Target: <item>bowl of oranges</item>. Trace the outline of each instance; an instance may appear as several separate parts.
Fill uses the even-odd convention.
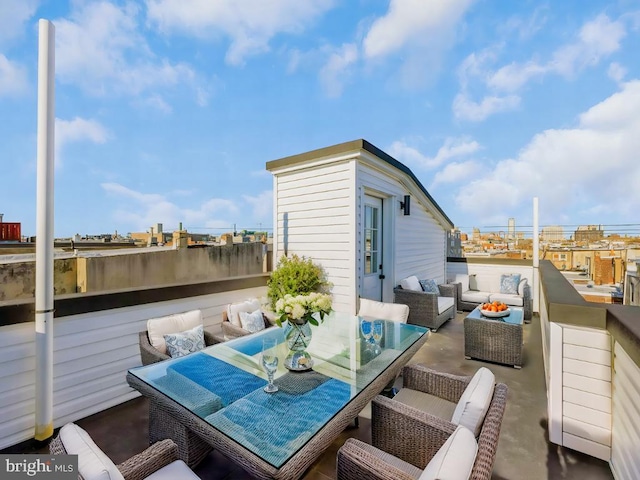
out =
[[[499,301],[495,301],[490,303],[484,303],[480,305],[480,310],[482,314],[487,317],[494,318],[503,317],[509,315],[510,313],[509,307],[505,304]]]

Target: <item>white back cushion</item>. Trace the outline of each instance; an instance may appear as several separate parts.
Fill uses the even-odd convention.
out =
[[[243,312],[251,313],[261,308],[261,305],[259,299],[255,298],[241,302],[229,304],[227,308],[227,317],[230,322],[238,327],[242,327],[241,320],[238,313]]]
[[[386,303],[368,299],[360,298],[360,307],[358,315],[362,317],[368,317],[372,319],[378,319],[394,321],[402,323],[406,323],[409,315],[409,306],[402,304],[390,303]]]
[[[186,312],[147,320],[147,330],[150,343],[160,352],[166,354],[167,350],[164,335],[182,332],[190,330],[199,325],[203,325],[202,313],[199,309]]]
[[[429,462],[418,480],[466,480],[470,477],[477,453],[477,443],[472,433],[466,427],[458,426],[456,429]]]
[[[452,423],[464,426],[470,430],[477,437],[479,434],[491,401],[492,400],[495,383],[495,376],[487,367],[481,367],[474,375],[461,397],[457,405],[451,420]]]
[[[403,289],[422,292],[423,291],[422,287],[419,282],[419,279],[415,276],[411,276],[401,280],[399,284]]]
[[[123,476],[119,471],[116,466],[96,445],[86,431],[73,423],[69,423],[62,427],[59,434],[64,447],[68,454],[78,455],[78,464],[79,474],[86,480],[124,480]]]
[[[465,274],[456,274],[453,283],[461,283],[461,288],[462,292],[464,292],[470,288],[469,285],[469,275]]]

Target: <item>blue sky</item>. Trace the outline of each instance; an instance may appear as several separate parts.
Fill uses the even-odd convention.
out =
[[[264,169],[267,161],[359,138],[367,140],[409,166],[453,222],[467,232],[474,226],[506,225],[511,216],[518,225],[532,225],[532,197],[539,197],[541,225],[611,224],[640,223],[640,4],[635,0],[496,1],[448,0],[155,0],[122,1],[2,0],[0,4],[0,151],[2,170],[0,209],[5,221],[21,221],[25,235],[36,234],[36,153],[37,21],[46,17],[56,26],[56,119],[55,236],[142,231],[160,221],[168,231],[182,223],[189,231],[219,233],[233,228],[272,228],[272,176]]]

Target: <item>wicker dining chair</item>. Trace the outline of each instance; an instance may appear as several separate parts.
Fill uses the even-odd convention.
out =
[[[447,416],[434,414],[396,400],[379,395],[372,402],[372,442],[373,446],[422,470],[457,427]],[[504,383],[495,383],[490,403],[479,430],[478,439],[478,452],[470,479],[475,480],[490,480],[505,408],[508,389]],[[466,388],[472,380],[473,376],[461,376],[439,372],[417,364],[413,364],[403,368],[403,387],[419,392],[426,393],[446,402],[457,404]]]
[[[126,480],[143,480],[151,476],[156,480],[166,479],[195,480],[199,479],[183,461],[178,459],[178,450],[176,445],[170,438],[155,443],[142,452],[137,454],[120,464],[116,465],[105,455],[93,441],[87,432],[74,423],[69,423],[62,427],[58,435],[48,444],[51,455],[64,455],[71,454],[78,455],[78,479],[90,480],[106,478],[118,478],[120,474]]]
[[[373,446],[354,438],[348,439],[339,450],[337,455],[336,476],[337,480],[434,480],[438,479],[457,480],[466,480],[470,477],[478,450],[476,441],[472,433],[465,427],[459,426],[422,470]]]

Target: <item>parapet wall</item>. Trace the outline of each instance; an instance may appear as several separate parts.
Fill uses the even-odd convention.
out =
[[[141,248],[139,253],[110,254],[102,256],[80,257],[64,259],[55,259],[54,264],[54,287],[55,295],[77,293],[98,292],[145,287],[202,282],[240,276],[260,274],[266,271],[266,246],[258,242],[228,245],[153,251]],[[0,264],[0,301],[6,301],[33,298],[35,290],[35,260],[15,263]]]

